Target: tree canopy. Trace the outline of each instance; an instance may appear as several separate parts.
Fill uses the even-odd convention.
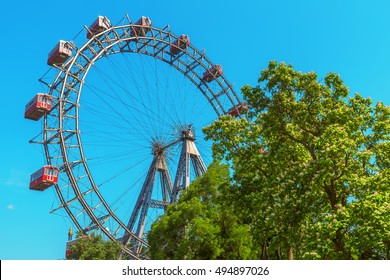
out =
[[[321,81],[314,72],[304,73],[295,70],[293,66],[271,61],[267,69],[263,70],[256,86],[243,86],[242,91],[249,108],[245,118],[222,117],[204,129],[206,138],[213,141],[213,158],[228,164],[220,166],[215,164],[181,196],[178,203],[169,206],[167,213],[155,223],[149,236],[152,258],[163,259],[382,259],[390,259],[390,108],[381,102],[374,104],[370,98],[365,98],[358,94],[351,95],[348,88],[337,73],[329,73]]]
[[[70,243],[69,246],[66,259],[71,260],[118,260],[121,248],[118,243],[110,240],[104,240],[101,235],[97,235],[93,234],[87,236],[83,236],[80,234],[78,234],[78,238],[74,240],[74,242]]]
[[[166,213],[155,222],[148,236],[148,240],[150,247],[150,255],[152,259],[203,259],[207,260],[218,259],[248,259],[254,257],[251,250],[252,246],[252,239],[248,225],[241,223],[238,216],[233,213],[230,205],[230,180],[228,166],[216,163],[212,163],[205,175],[196,180],[187,190],[183,191],[178,202],[169,206]]]
[[[250,217],[255,240],[264,248],[261,257],[269,258],[269,250],[277,252],[278,258],[323,259],[376,259],[389,258],[390,240],[390,186],[389,182],[390,152],[390,108],[379,102],[374,105],[370,98],[364,98],[360,95],[349,96],[349,91],[338,74],[328,73],[321,83],[314,72],[302,73],[295,70],[292,66],[272,61],[261,74],[256,87],[244,86],[242,90],[250,109],[248,113],[249,120],[223,117],[204,130],[208,139],[214,140],[213,153],[216,158],[226,160],[234,171],[234,179],[240,194],[234,201],[241,206],[243,216]]]

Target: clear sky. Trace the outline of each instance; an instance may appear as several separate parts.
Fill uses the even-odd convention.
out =
[[[338,72],[353,93],[358,92],[390,106],[390,16],[390,3],[386,1],[335,0],[325,1],[302,0],[252,1],[247,0],[235,1],[228,0],[214,1],[156,1],[100,1],[29,1],[1,1],[0,6],[2,22],[2,35],[0,47],[0,92],[3,99],[0,117],[2,132],[0,148],[0,259],[63,259],[70,220],[64,215],[49,213],[56,203],[55,192],[51,189],[44,192],[32,192],[28,190],[30,175],[45,164],[41,148],[27,142],[40,132],[40,124],[23,119],[24,106],[42,87],[38,80],[48,69],[46,62],[47,54],[59,39],[71,39],[86,25],[90,24],[98,15],[105,15],[114,23],[119,22],[126,13],[134,20],[144,15],[151,18],[154,26],[162,27],[169,24],[173,33],[178,35],[185,33],[191,37],[191,42],[199,49],[206,49],[206,55],[215,63],[221,64],[229,81],[234,83],[237,92],[244,83],[255,86],[261,70],[265,68],[270,60],[284,61],[301,71],[315,71],[322,77],[329,72]]]

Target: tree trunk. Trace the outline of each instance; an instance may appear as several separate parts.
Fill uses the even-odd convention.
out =
[[[262,245],[262,251],[261,258],[264,260],[269,260],[268,247],[267,241],[266,243],[265,241]]]
[[[280,248],[279,247],[276,251],[277,260],[282,260],[282,252]]]
[[[344,260],[346,258],[344,249],[345,250],[342,231],[343,230],[342,228],[338,228],[336,232],[336,237],[334,241],[335,245],[336,252],[340,254]]]
[[[291,247],[288,247],[287,252],[287,256],[288,260],[293,260],[294,259],[293,256],[293,252]]]

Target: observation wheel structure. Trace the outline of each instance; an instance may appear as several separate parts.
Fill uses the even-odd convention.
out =
[[[63,213],[70,218],[77,230],[85,235],[95,232],[121,244],[124,257],[130,259],[147,259],[148,246],[146,236],[152,222],[165,211],[168,205],[176,201],[181,191],[187,187],[193,179],[203,174],[207,170],[201,154],[202,148],[210,148],[210,144],[205,143],[200,130],[219,116],[230,114],[240,117],[242,104],[232,86],[223,75],[221,66],[212,63],[205,55],[205,51],[198,50],[190,43],[187,35],[175,36],[168,26],[158,28],[151,25],[150,19],[143,17],[134,24],[127,15],[117,24],[113,26],[107,18],[101,16],[89,27],[85,26],[82,38],[77,37],[71,41],[60,41],[58,49],[65,48],[65,57],[53,52],[49,55],[50,70],[39,80],[47,92],[45,96],[51,103],[44,113],[42,120],[42,132],[29,142],[43,145],[47,166],[58,172],[58,180],[52,182],[58,198],[58,204],[52,209],[52,213]],[[59,59],[50,61],[50,56],[54,54]]]

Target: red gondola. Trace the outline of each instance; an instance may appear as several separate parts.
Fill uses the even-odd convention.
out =
[[[88,28],[87,35],[85,36],[89,39],[94,35],[106,30],[110,28],[111,25],[109,20],[106,17],[102,16],[98,16],[98,17]]]
[[[150,27],[152,23],[152,21],[147,17],[143,16],[133,25],[140,25],[138,26],[133,26],[132,30],[131,30],[130,34],[132,37],[137,36],[145,36],[147,32],[151,31],[150,30]]]
[[[34,120],[38,120],[43,116],[49,112],[51,111],[52,98],[51,96],[46,94],[38,93],[25,107],[25,112],[24,117],[28,119]]]
[[[47,64],[51,66],[55,65],[57,66],[61,66],[72,54],[72,50],[70,45],[69,42],[64,41],[60,40],[58,44],[52,49],[48,56]]]
[[[54,184],[58,182],[58,174],[59,172],[57,168],[52,166],[47,165],[42,168],[36,172],[32,175],[31,174],[30,185],[30,190],[34,190],[43,191],[48,188]]]
[[[247,103],[243,102],[236,106],[235,106],[228,110],[228,114],[232,116],[237,117],[247,112],[249,108]]]
[[[190,42],[190,39],[188,35],[182,34],[179,38],[179,39],[172,43],[172,44],[170,47],[170,51],[172,54],[176,54],[180,53],[183,49],[185,49],[189,46]]]
[[[206,82],[210,82],[212,81],[223,74],[222,66],[218,64],[215,65],[203,73],[203,80]]]

